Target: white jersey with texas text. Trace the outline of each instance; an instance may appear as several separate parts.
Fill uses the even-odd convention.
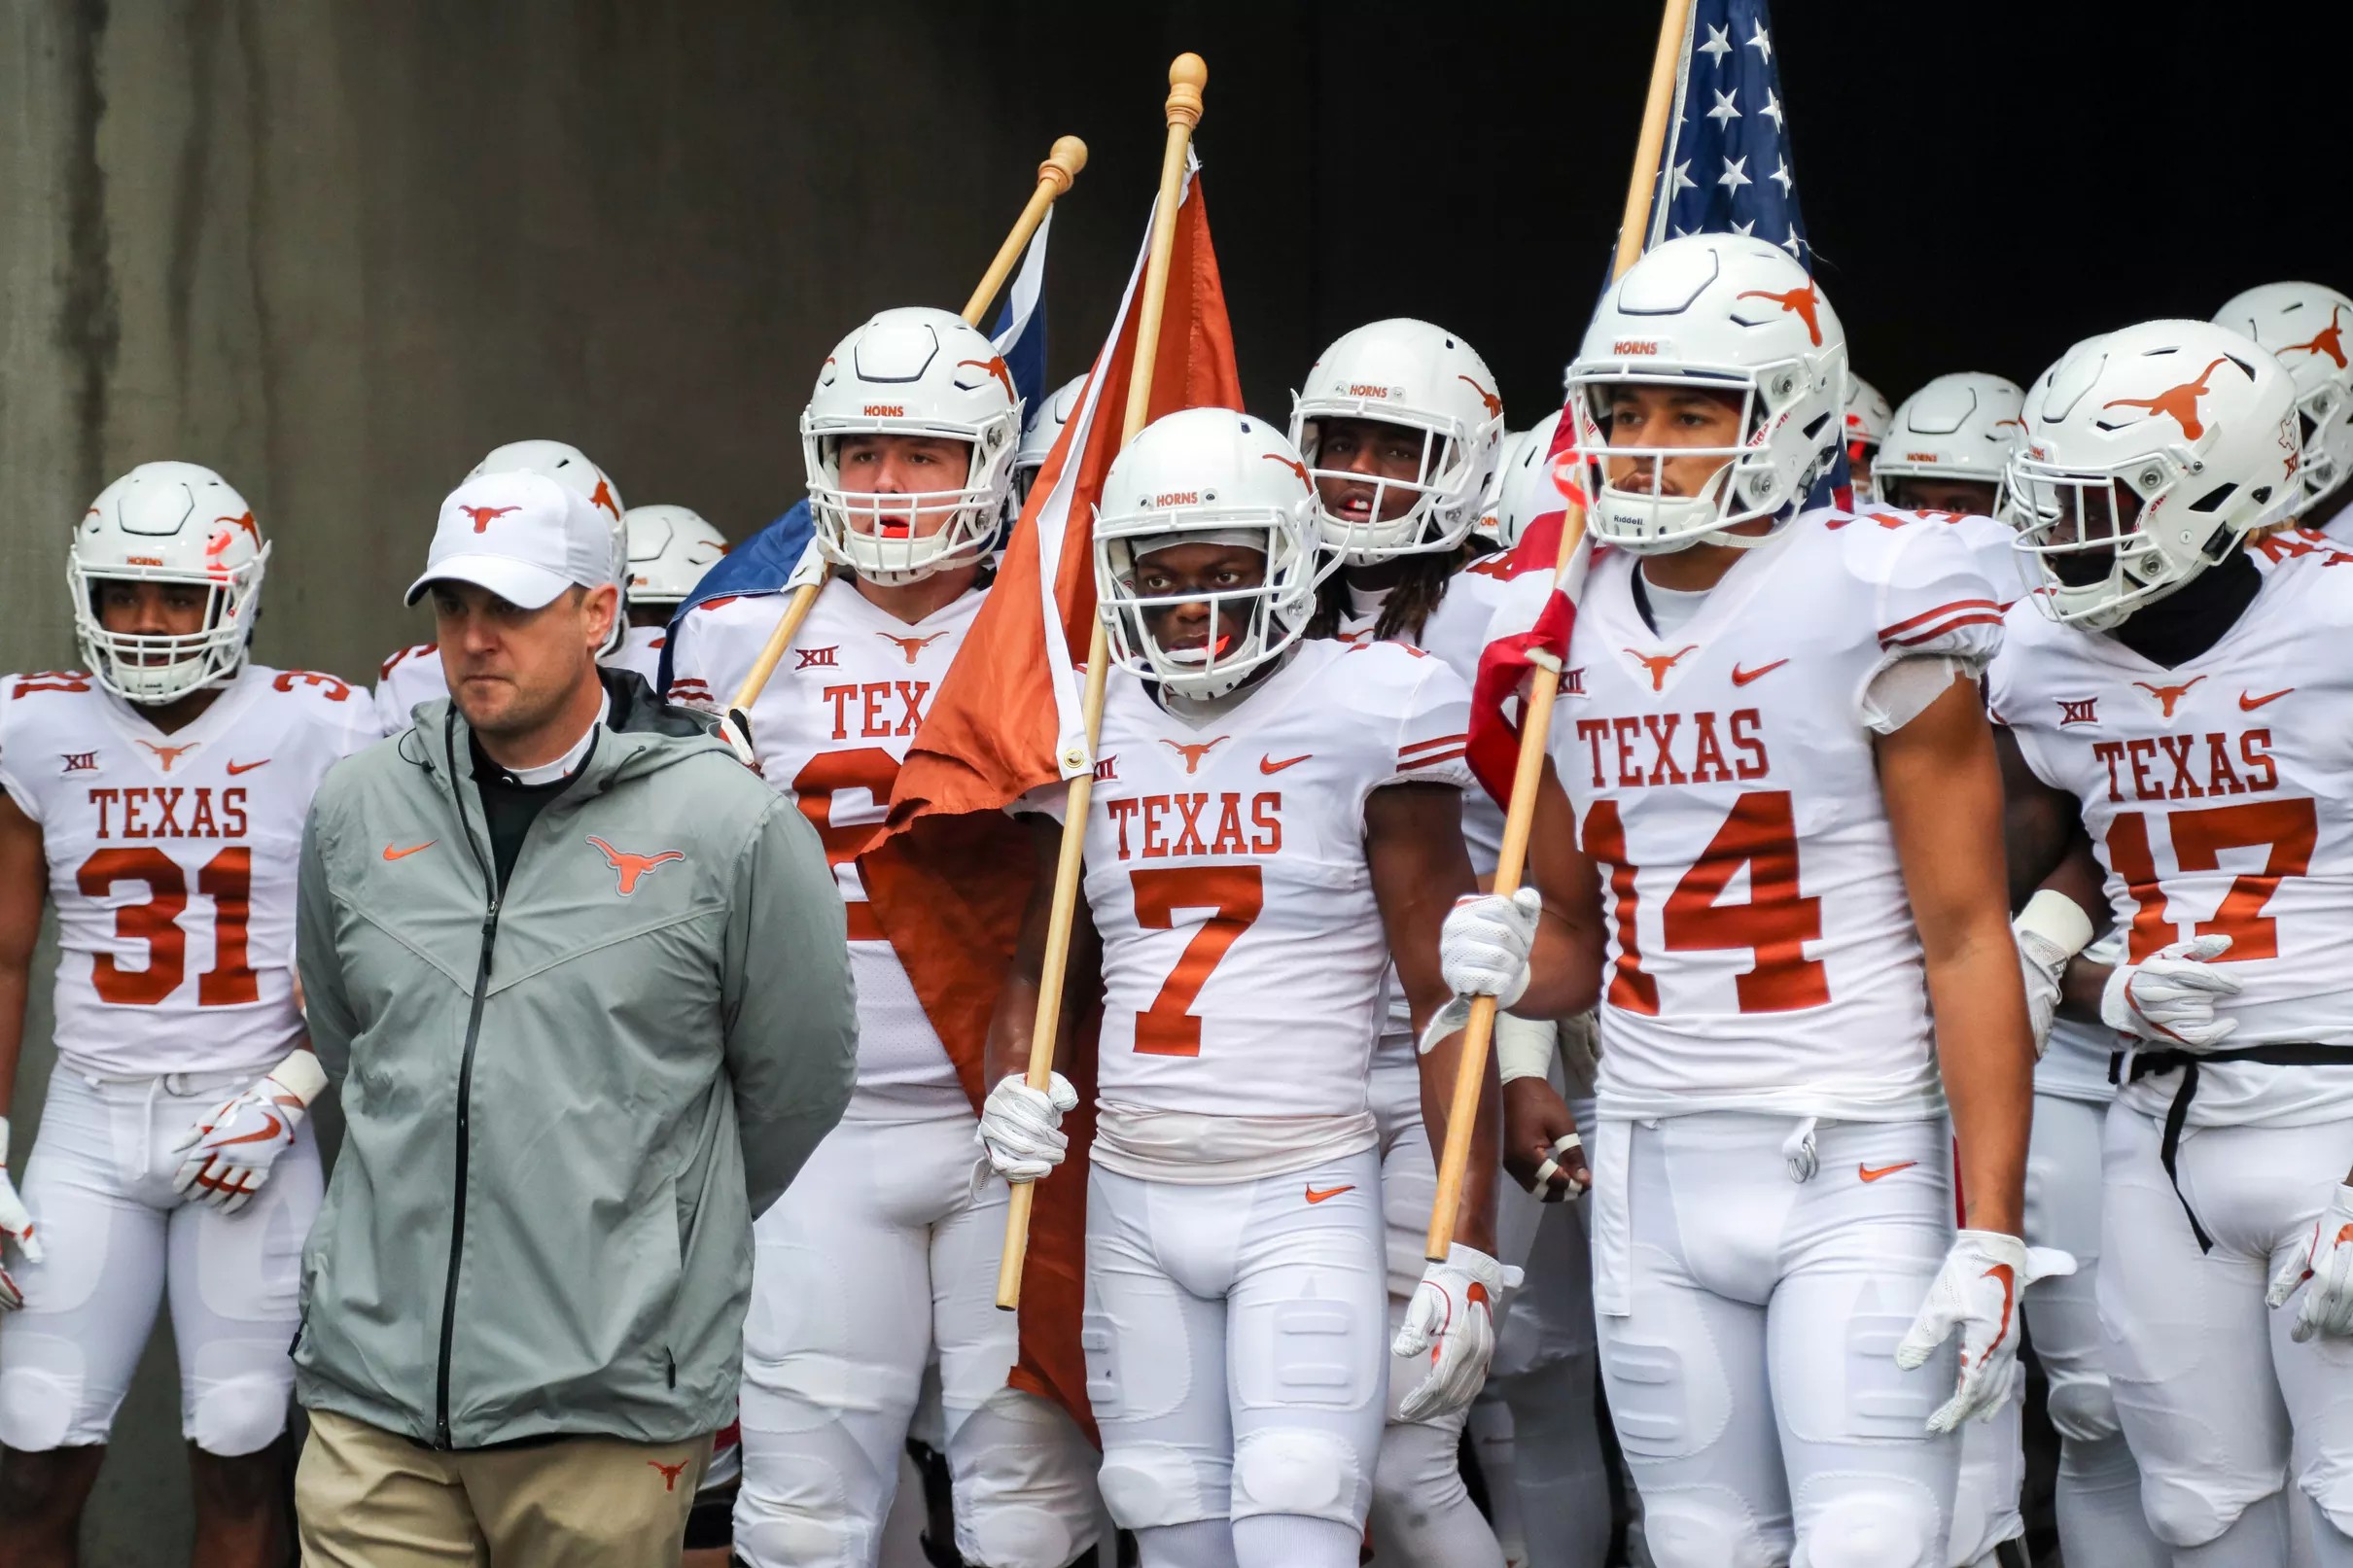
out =
[[[2301,530],[2250,544],[2265,579],[2234,626],[2206,652],[2172,670],[2151,663],[2112,637],[2054,625],[2027,600],[2010,610],[2007,645],[1991,670],[1989,699],[2038,779],[2076,797],[2131,960],[2195,935],[2228,934],[2233,945],[2219,959],[2244,989],[2218,1005],[2238,1027],[2220,1050],[2287,1042],[2347,1047],[2346,1064],[2311,1066],[2222,1062],[2205,1067],[2188,1111],[2188,1125],[2300,1125],[2341,1118],[2353,1098],[2353,665],[2335,653],[2353,635],[2353,554]],[[2120,1091],[2124,1103],[2153,1116],[2164,1116],[2179,1081],[2160,1074]]]
[[[397,734],[408,727],[416,706],[449,696],[449,689],[436,642],[401,648],[382,662],[373,700],[378,726],[383,735]],[[598,661],[607,667],[631,670],[651,685],[657,680],[660,654],[666,639],[666,627],[628,627],[621,646]]]
[[[1282,669],[1201,727],[1163,711],[1140,679],[1115,674],[1106,696],[1086,840],[1085,891],[1103,948],[1105,1013],[1100,1041],[1099,1099],[1154,1114],[1350,1120],[1371,1144],[1366,1070],[1383,1017],[1387,943],[1366,852],[1365,802],[1382,785],[1412,782],[1466,787],[1467,686],[1441,661],[1395,644],[1348,645],[1302,643]]]
[[[299,1042],[304,1028],[292,992],[295,889],[304,819],[313,791],[332,764],[378,739],[367,692],[330,675],[247,666],[194,721],[167,735],[79,673],[29,674],[0,679],[0,784],[41,830],[62,950],[55,977],[55,1032],[59,1058],[78,1071],[106,1078],[269,1069]]]
[[[1942,1110],[1921,951],[1879,782],[1865,698],[1879,671],[1906,656],[1942,655],[1977,669],[2000,643],[1999,603],[1955,532],[1904,513],[1858,517],[1824,509],[1800,515],[1743,556],[1673,636],[1654,634],[1635,600],[1637,558],[1612,550],[1597,554],[1580,605],[1550,744],[1556,770],[1576,810],[1582,845],[1601,874],[1610,935],[1600,1008],[1599,1098],[1605,1114],[1644,1117],[1740,1109],[1850,1120],[1907,1120]]]
[[[760,770],[771,785],[792,793],[820,836],[845,904],[860,1022],[858,1090],[849,1115],[882,1120],[971,1112],[950,1060],[868,901],[854,858],[884,820],[897,772],[930,701],[958,652],[986,595],[968,591],[916,624],[904,622],[869,602],[848,578],[828,579],[790,646],[747,716]],[[670,700],[712,713],[721,713],[774,631],[787,600],[771,594],[715,599],[697,607],[679,626]]]

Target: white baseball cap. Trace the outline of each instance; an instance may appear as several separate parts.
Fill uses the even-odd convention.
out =
[[[437,581],[451,580],[479,585],[523,610],[543,609],[570,586],[597,587],[613,582],[611,520],[583,498],[551,478],[523,470],[476,474],[460,483],[442,502],[425,572],[408,589],[404,602],[412,605]]]

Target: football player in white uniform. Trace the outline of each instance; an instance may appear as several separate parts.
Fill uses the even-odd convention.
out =
[[[0,1274],[0,1509],[12,1562],[68,1564],[113,1420],[168,1291],[194,1491],[198,1565],[278,1563],[290,1532],[281,1437],[290,1401],[299,1249],[323,1195],[319,1163],[305,1112],[326,1082],[305,1039],[292,976],[293,903],[301,826],[311,793],[330,765],[377,738],[367,696],[334,677],[246,662],[268,550],[248,504],[211,470],[166,462],[144,464],[103,490],[75,529],[67,568],[85,671],[18,675],[0,685],[0,1148],[20,1047],[31,954],[45,897],[56,906],[62,953],[54,982],[57,1062],[19,1196],[0,1168],[0,1238],[14,1241],[15,1265]]]
[[[1025,502],[1054,444],[1076,408],[1087,378],[1082,375],[1068,382],[1046,397],[1039,408],[1028,410],[1020,441],[1011,466],[1011,509],[1016,511]]]
[[[1876,462],[1885,440],[1892,417],[1890,404],[1882,393],[1848,369],[1842,416],[1854,498],[1857,507],[1877,505],[1882,498],[1876,481]]]
[[[793,793],[822,837],[846,905],[861,1026],[858,1084],[850,1108],[786,1196],[759,1219],[742,1410],[744,1477],[735,1514],[735,1551],[755,1568],[875,1563],[927,1359],[937,1351],[959,1549],[966,1561],[989,1568],[1063,1568],[1092,1543],[1096,1519],[1091,1449],[1059,1409],[1005,1382],[1016,1356],[1016,1319],[993,1306],[1007,1189],[973,1181],[975,1116],[951,1059],[866,898],[854,858],[883,820],[905,749],[981,607],[983,562],[1003,514],[1020,416],[1009,374],[986,338],[949,311],[906,307],[884,311],[850,334],[825,361],[801,425],[817,540],[836,570],[747,719],[762,775]],[[672,700],[718,711],[730,699],[784,612],[782,595],[713,599],[685,617],[673,655]]]
[[[1095,528],[1099,602],[1118,667],[1108,685],[1087,828],[1080,990],[1100,972],[1104,1009],[1088,1214],[1086,1345],[1090,1398],[1106,1445],[1101,1488],[1114,1518],[1136,1532],[1145,1568],[1354,1568],[1372,1497],[1389,1370],[1379,1125],[1366,1092],[1391,951],[1418,1024],[1444,1004],[1434,940],[1446,904],[1474,882],[1460,827],[1468,688],[1443,662],[1397,644],[1303,640],[1317,576],[1310,470],[1279,429],[1234,410],[1199,407],[1152,423],[1112,464]],[[1482,1117],[1453,1253],[1423,1272],[1396,1346],[1414,1362],[1404,1416],[1439,1416],[1465,1408],[1483,1379],[1506,1271],[1494,1258],[1493,1117]],[[1062,1158],[1059,1118],[1075,1098],[1058,1074],[1048,1094],[1007,1075],[993,1092],[980,1129],[998,1170],[1032,1180]],[[992,1035],[993,1064],[1008,1071],[1026,1058],[1051,877],[1045,876]],[[1451,1039],[1421,1059],[1431,1143],[1441,1142],[1457,1045]],[[1065,798],[1055,785],[1032,797],[1046,812]]]
[[[1440,657],[1467,683],[1473,679],[1503,580],[1480,572],[1468,540],[1500,462],[1504,415],[1492,371],[1464,339],[1430,323],[1398,318],[1347,332],[1318,357],[1294,403],[1289,434],[1317,485],[1318,543],[1338,565],[1322,581],[1308,636],[1401,643]],[[1384,1436],[1371,1515],[1373,1547],[1387,1568],[1456,1568],[1501,1561],[1494,1533],[1466,1489],[1457,1463],[1465,1409],[1417,1422],[1401,1422],[1396,1411],[1415,1381],[1410,1363],[1391,1368],[1389,1429]],[[1398,1326],[1420,1282],[1436,1172],[1423,1122],[1412,1011],[1402,987],[1391,983],[1387,1020],[1374,1056],[1370,1097],[1381,1132],[1382,1201],[1387,1221],[1392,1327]],[[1463,796],[1462,817],[1475,875],[1492,875],[1501,841],[1502,811],[1480,789]],[[1530,1210],[1517,1237],[1502,1238],[1506,1264],[1523,1262],[1537,1214]]]
[[[2214,320],[2249,337],[2275,355],[2296,383],[2301,453],[2300,478],[2306,495],[2298,514],[2306,526],[2327,532],[2340,542],[2353,541],[2353,512],[2346,508],[2353,494],[2353,351],[2344,334],[2353,328],[2353,298],[2335,289],[2308,283],[2278,283],[2254,288],[2232,298]]]
[[[1888,421],[1884,441],[1874,459],[1874,481],[1879,501],[1893,508],[1993,517],[2007,460],[2021,432],[2022,390],[2004,377],[1981,372],[1956,372],[1936,377],[1904,401]],[[2016,566],[2007,566],[1995,586],[2011,599],[2010,579],[2017,576]]]
[[[2203,322],[2150,322],[2078,345],[2028,393],[2026,436],[2009,470],[2013,513],[2046,586],[2012,609],[1988,696],[2007,732],[2013,882],[2042,881],[2079,831],[2087,840],[2126,952],[2113,968],[2080,958],[2058,979],[2119,1037],[2117,1100],[2106,1117],[2098,1305],[2115,1410],[2140,1470],[2143,1510],[2176,1564],[2245,1566],[2285,1560],[2292,1509],[2306,1510],[2322,1564],[2353,1563],[2353,992],[2341,952],[2353,905],[2353,680],[2329,654],[2353,623],[2353,561],[2316,534],[2269,532],[2304,503],[2298,390],[2278,360],[2242,334]]]
[[[615,581],[627,585],[629,549],[622,501],[611,478],[578,448],[561,441],[537,439],[508,443],[492,450],[467,476],[512,471],[537,472],[572,489],[609,516],[613,537]],[[408,727],[415,706],[448,696],[445,675],[434,642],[399,649],[382,662],[373,699],[382,734],[395,735]],[[650,665],[627,653],[631,622],[618,617],[601,658],[605,663],[645,671],[651,681]],[[487,527],[487,519],[476,519],[477,525]]]
[[[1810,276],[1773,244],[1710,234],[1660,245],[1612,286],[1572,368],[1571,403],[1599,542],[1579,608],[1529,861],[1537,892],[1468,899],[1446,922],[1448,983],[1539,1016],[1572,1016],[1601,993],[1594,1265],[1603,1375],[1658,1568],[1791,1561],[1816,1568],[1946,1568],[1961,1421],[1988,1413],[2012,1393],[2018,1292],[2063,1262],[2019,1240],[2033,1048],[2000,874],[2001,784],[1974,676],[1999,644],[1997,600],[1953,530],[1914,517],[1799,510],[1838,451],[1844,331]]]

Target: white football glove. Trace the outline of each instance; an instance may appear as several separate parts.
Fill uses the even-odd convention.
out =
[[[743,710],[730,708],[718,720],[718,734],[729,747],[741,762],[756,775],[763,773],[751,734],[750,721]]]
[[[224,1102],[193,1126],[173,1147],[183,1155],[174,1182],[176,1192],[218,1204],[225,1213],[237,1213],[265,1183],[272,1162],[291,1146],[310,1105],[327,1085],[327,1076],[314,1053],[298,1049],[251,1088]]]
[[[2036,1280],[2074,1273],[2077,1264],[2071,1255],[2054,1249],[2027,1246],[2019,1237],[1997,1232],[1961,1230],[1913,1324],[1898,1345],[1894,1358],[1901,1369],[1917,1370],[1958,1329],[1961,1335],[1960,1365],[1956,1393],[1928,1418],[1927,1430],[1949,1434],[1967,1419],[1991,1420],[2012,1395],[2019,1338],[2019,1298]]]
[[[2314,1230],[2309,1245],[2301,1256],[2293,1259],[2272,1278],[2265,1296],[2269,1307],[2282,1307],[2301,1284],[2310,1281],[2291,1334],[2295,1342],[2306,1342],[2317,1334],[2340,1339],[2353,1336],[2353,1186],[2339,1185]]]
[[[2090,942],[2092,932],[2089,918],[2071,898],[2047,888],[2036,892],[2013,923],[2033,1035],[2033,1045],[2038,1060],[2046,1053],[2052,1023],[2061,997],[2062,982],[2069,961]]]
[[[1078,1104],[1077,1093],[1063,1075],[1051,1072],[1047,1091],[1033,1090],[1022,1075],[1007,1075],[991,1092],[984,1104],[975,1136],[986,1151],[989,1167],[1011,1183],[1036,1182],[1050,1173],[1066,1158],[1069,1136],[1060,1131],[1061,1118]]]
[[[1468,1408],[1483,1387],[1494,1347],[1493,1305],[1505,1287],[1519,1284],[1523,1271],[1505,1268],[1495,1259],[1458,1242],[1452,1245],[1446,1261],[1429,1265],[1409,1303],[1391,1349],[1398,1358],[1429,1353],[1430,1373],[1402,1401],[1398,1418],[1408,1421],[1427,1420]]]
[[[38,1263],[44,1260],[43,1248],[34,1234],[34,1224],[6,1170],[9,1143],[9,1124],[6,1117],[0,1117],[0,1239],[15,1238],[26,1261]],[[16,1310],[25,1304],[22,1293],[0,1260],[0,1313]]]
[[[2113,969],[2102,993],[2101,1018],[2108,1027],[2152,1041],[2195,1051],[2213,1049],[2235,1030],[2238,1021],[2216,1017],[2217,999],[2240,993],[2243,983],[2213,963],[2231,947],[2231,938],[2226,935],[2208,935],[2167,945],[2142,962],[2123,964]]]
[[[1440,945],[1442,976],[1452,992],[1460,996],[1495,995],[1499,1007],[1508,1008],[1524,994],[1529,979],[1528,957],[1534,943],[1542,905],[1540,893],[1534,888],[1522,888],[1508,897],[1493,893],[1468,895],[1457,900],[1443,923]]]

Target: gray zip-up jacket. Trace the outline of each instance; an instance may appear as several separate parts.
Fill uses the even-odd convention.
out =
[[[305,1252],[296,1361],[299,1401],[446,1449],[570,1434],[666,1444],[711,1432],[733,1420],[753,1256],[752,1219],[778,1197],[848,1102],[854,1077],[856,1028],[841,901],[811,825],[686,713],[663,707],[634,675],[605,674],[613,708],[581,769],[529,827],[502,898],[492,893],[492,854],[464,722],[444,700],[419,706],[410,728],[338,764],[314,796],[299,866],[298,954],[313,1045],[340,1088],[348,1132]]]

